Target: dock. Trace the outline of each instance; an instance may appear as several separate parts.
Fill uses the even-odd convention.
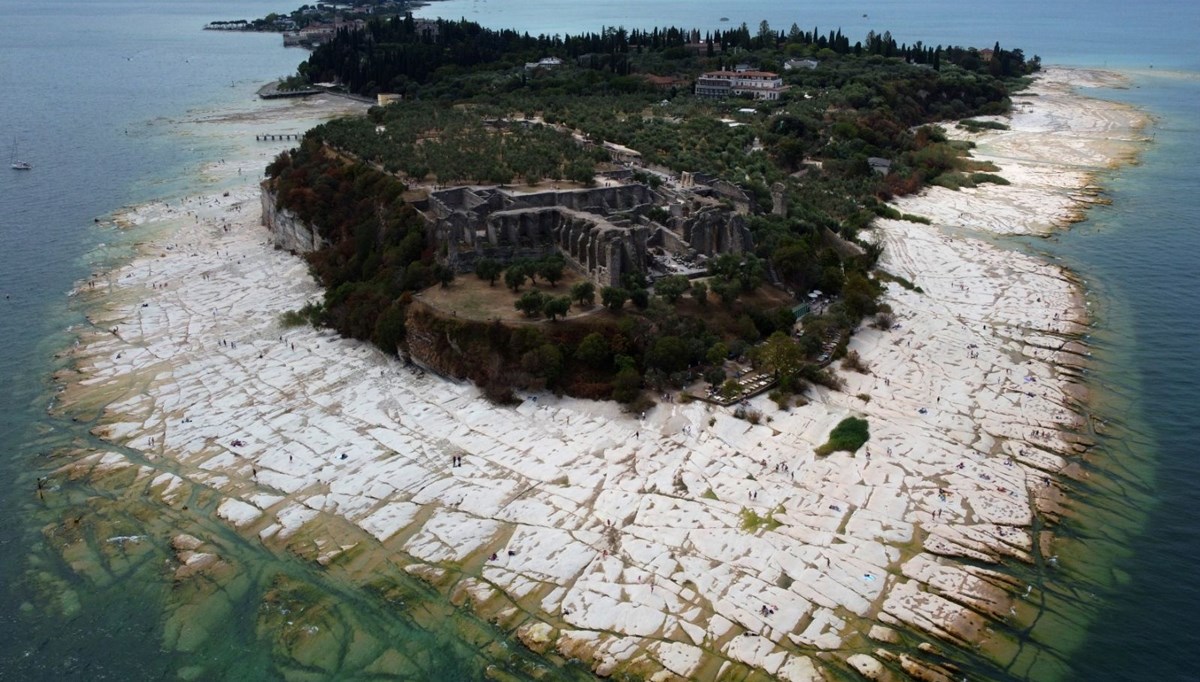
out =
[[[274,99],[281,98],[304,97],[319,94],[325,91],[317,88],[309,88],[294,90],[279,90],[280,81],[274,81],[263,86],[257,91],[257,95],[263,99]]]
[[[256,134],[255,137],[256,141],[287,141],[291,140],[298,141],[303,138],[303,133],[283,133],[281,134]]]

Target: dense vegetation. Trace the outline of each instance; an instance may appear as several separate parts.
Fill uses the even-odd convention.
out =
[[[660,292],[651,295],[631,280],[615,311],[595,314],[571,322],[536,325],[507,325],[496,322],[472,321],[435,313],[421,306],[414,313],[417,322],[446,354],[441,365],[480,384],[491,397],[502,401],[511,396],[513,388],[547,388],[585,398],[612,399],[642,407],[643,390],[683,386],[702,377],[718,385],[726,379],[722,366],[729,357],[746,354],[753,344],[768,336],[789,331],[796,318],[779,300],[759,294],[744,294],[727,303],[679,297],[672,302]],[[537,299],[526,314],[531,317],[561,315],[551,307],[591,309],[601,304],[579,303],[573,292],[544,283],[538,288],[523,283],[515,304],[524,311],[525,301]],[[641,306],[629,297],[643,297]]]
[[[454,277],[440,265],[415,211],[399,200],[407,183],[508,183],[559,180],[589,184],[606,157],[597,142],[609,141],[637,149],[646,168],[658,173],[699,172],[734,183],[748,194],[755,253],[713,260],[707,283],[662,280],[651,290],[644,280],[590,291],[519,290],[543,265],[480,263],[479,277],[514,289],[514,305],[528,317],[555,320],[571,309],[599,303],[613,312],[603,323],[551,324],[511,329],[454,320],[426,321],[444,338],[504,360],[462,369],[499,396],[514,386],[542,385],[584,396],[636,400],[642,387],[678,386],[701,375],[716,386],[724,382],[724,361],[767,339],[749,358],[780,376],[783,403],[803,380],[834,382],[819,365],[844,348],[846,336],[866,316],[889,312],[877,303],[884,276],[871,273],[879,250],[856,237],[877,216],[904,218],[883,202],[933,183],[951,188],[1004,180],[966,156],[970,144],[950,142],[932,122],[1005,112],[1010,90],[1039,65],[1018,50],[953,48],[900,45],[885,32],[853,44],[839,32],[737,28],[707,35],[676,29],[627,32],[621,29],[560,38],[485,29],[469,22],[437,22],[435,30],[399,18],[370,21],[366,32],[343,31],[299,68],[302,78],[340,81],[355,92],[398,91],[407,101],[313,129],[300,149],[277,160],[269,170],[280,203],[316,225],[333,245],[309,257],[329,293],[324,308],[307,312],[345,334],[374,341],[390,351],[405,341],[404,319],[414,291]],[[777,102],[701,100],[679,84],[703,71],[731,67],[734,59],[753,68],[779,70],[785,58],[810,57],[820,65],[787,72],[788,89]],[[789,338],[791,307],[753,296],[766,280],[802,296],[816,288],[839,299],[822,316],[806,318],[803,338]],[[772,188],[784,189],[786,215],[771,214]],[[527,65],[550,55],[564,62],[551,68]],[[995,127],[993,122],[972,120],[972,131]],[[642,182],[659,182],[653,173],[637,171]]]
[[[368,119],[341,119],[322,125],[313,135],[334,147],[349,151],[359,158],[377,163],[385,170],[416,181],[432,179],[441,184],[474,181],[495,184],[507,184],[517,181],[536,182],[543,178],[561,178],[590,183],[594,175],[596,162],[606,157],[601,151],[584,149],[568,135],[543,125],[527,125],[505,121],[497,109],[477,107],[464,109],[434,103],[414,102],[398,107],[375,108]]]
[[[679,62],[694,58],[710,59],[759,53],[771,55],[777,68],[781,57],[813,54],[823,59],[841,56],[865,57],[872,56],[929,66],[935,70],[950,64],[966,72],[985,74],[1000,78],[1024,75],[1041,65],[1037,57],[1027,63],[1021,50],[1002,50],[997,43],[990,61],[973,48],[897,44],[889,33],[869,33],[865,42],[852,43],[840,30],[822,34],[817,27],[808,32],[793,24],[788,32],[776,32],[764,21],[753,36],[746,25],[701,35],[699,31],[670,28],[646,31],[609,28],[599,33],[563,36],[534,36],[515,30],[490,30],[472,22],[438,20],[436,29],[429,29],[408,16],[369,20],[365,31],[341,31],[332,42],[318,49],[299,69],[314,81],[338,80],[357,93],[368,94],[383,91],[414,95],[427,91],[446,92],[461,76],[503,72],[550,55],[605,73],[624,77],[669,62]]]
[[[280,207],[285,207],[309,224],[332,245],[308,255],[313,273],[327,291],[324,306],[307,311],[316,323],[331,325],[344,335],[370,341],[393,354],[404,337],[404,315],[410,294],[443,279],[447,269],[435,263],[433,251],[427,246],[423,218],[401,199],[404,186],[392,177],[360,164],[348,163],[327,151],[320,143],[310,137],[297,149],[280,155],[267,169]]]

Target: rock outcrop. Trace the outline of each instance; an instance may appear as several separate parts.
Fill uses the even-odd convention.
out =
[[[287,209],[277,208],[275,193],[271,192],[264,183],[261,190],[262,223],[272,235],[273,244],[276,248],[298,254],[308,253],[322,248],[328,244],[311,225],[301,220]]]

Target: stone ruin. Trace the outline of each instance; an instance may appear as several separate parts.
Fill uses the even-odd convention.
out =
[[[488,256],[505,264],[524,258],[539,258],[554,252],[561,253],[571,267],[601,286],[619,286],[625,273],[639,272],[651,279],[673,273],[692,275],[704,272],[705,260],[720,253],[749,251],[753,244],[740,208],[695,191],[654,190],[640,183],[606,187],[521,193],[502,188],[456,187],[430,193],[427,200],[418,204],[430,226],[431,239],[442,261],[459,273],[473,272],[477,260]]]

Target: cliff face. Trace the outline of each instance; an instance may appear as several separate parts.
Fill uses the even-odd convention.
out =
[[[275,192],[271,192],[264,181],[261,189],[262,223],[272,235],[273,246],[297,254],[305,254],[327,246],[327,241],[320,237],[313,228],[286,209],[277,209]]]
[[[486,395],[499,402],[510,401],[513,389],[544,388],[543,382],[521,370],[519,363],[507,359],[501,348],[508,345],[507,339],[512,330],[499,324],[446,318],[416,300],[408,308],[405,321],[407,358],[420,366],[449,378],[470,381],[481,387]]]

